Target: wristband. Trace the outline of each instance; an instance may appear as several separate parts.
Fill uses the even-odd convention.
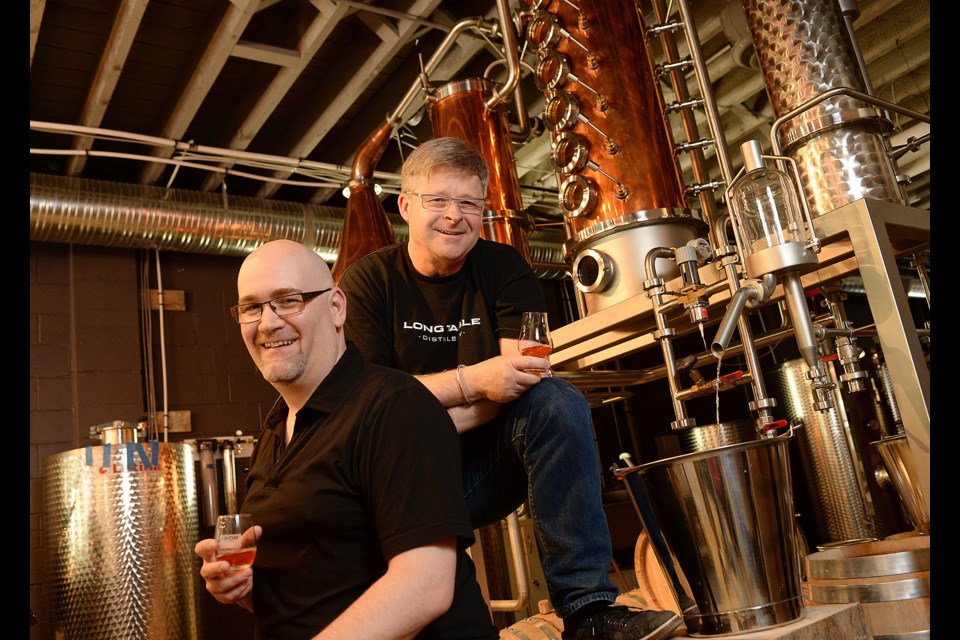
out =
[[[461,375],[461,371],[466,365],[461,364],[457,366],[456,373],[456,380],[461,394],[464,400],[469,404],[473,404],[473,401],[468,398],[464,391],[462,383]]]

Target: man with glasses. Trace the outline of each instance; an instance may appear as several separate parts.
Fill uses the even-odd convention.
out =
[[[667,637],[682,621],[674,612],[645,611],[612,605],[619,593],[608,578],[612,562],[612,545],[602,505],[599,463],[588,404],[582,393],[566,381],[529,372],[549,368],[549,359],[520,355],[517,344],[522,311],[546,311],[542,288],[532,269],[512,246],[479,238],[489,172],[481,155],[460,139],[450,137],[428,140],[410,154],[401,171],[400,213],[409,226],[409,240],[374,252],[347,267],[340,282],[352,309],[345,330],[368,361],[413,373],[446,408],[461,435],[463,455],[463,488],[475,528],[497,522],[526,501],[529,506],[551,602],[564,622],[563,639],[656,640]]]
[[[254,613],[258,638],[352,640],[359,638],[454,640],[493,640],[498,637],[466,550],[473,541],[473,531],[459,486],[459,445],[453,425],[441,404],[416,380],[405,373],[367,363],[343,335],[348,303],[323,260],[307,247],[289,240],[266,243],[246,257],[238,274],[238,304],[230,309],[254,363],[281,395],[267,416],[251,458],[242,512],[251,513],[257,526],[258,548],[253,568],[232,572],[227,561],[216,561],[216,541],[205,539],[195,545],[207,591],[222,603],[238,603]]]

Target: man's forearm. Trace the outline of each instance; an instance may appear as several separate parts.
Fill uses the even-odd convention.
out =
[[[469,397],[470,392],[465,382],[462,370],[458,373],[458,369],[452,369],[430,374],[423,374],[414,376],[447,408],[462,405],[469,405],[480,398]]]
[[[462,404],[446,408],[456,427],[457,432],[461,434],[473,428],[486,423],[495,418],[501,409],[502,405],[493,401],[485,400],[481,400],[471,404]]]

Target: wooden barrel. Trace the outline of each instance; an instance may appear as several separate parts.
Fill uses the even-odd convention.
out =
[[[837,547],[807,555],[805,561],[807,578],[803,590],[806,604],[812,606],[830,604],[859,602],[873,634],[879,640],[895,640],[902,638],[928,637],[930,625],[930,536],[915,536],[882,540]]]
[[[634,563],[634,568],[638,583],[638,588],[629,592],[632,599],[640,604],[622,603],[631,606],[638,606],[645,609],[662,610],[670,610],[682,616],[674,589],[657,556],[653,544],[646,531],[642,530],[639,534],[635,548]]]
[[[500,630],[499,635],[500,640],[561,640],[563,622],[553,611],[534,615],[519,621],[506,628]]]

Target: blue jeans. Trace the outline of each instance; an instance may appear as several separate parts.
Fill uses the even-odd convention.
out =
[[[474,526],[478,528],[500,521],[527,499],[551,602],[561,619],[592,602],[613,603],[619,592],[607,577],[612,561],[611,539],[602,505],[599,458],[595,442],[589,405],[581,392],[571,384],[557,378],[544,378],[521,397],[505,405],[496,419],[467,432],[462,437],[463,473],[465,496]]]

